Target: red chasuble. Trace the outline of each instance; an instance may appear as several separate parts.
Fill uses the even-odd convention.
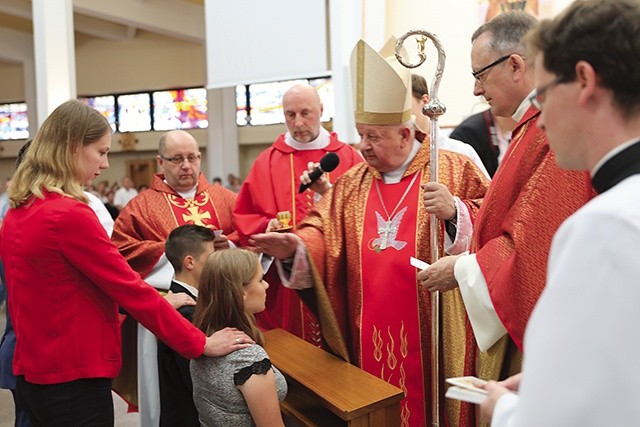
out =
[[[306,292],[315,292],[323,337],[333,352],[369,372],[404,389],[408,397],[402,402],[401,413],[403,425],[422,426],[431,424],[431,296],[428,290],[418,286],[416,276],[418,271],[409,265],[409,256],[430,261],[429,232],[429,216],[422,204],[423,189],[419,186],[429,180],[429,148],[426,142],[421,147],[398,184],[384,184],[380,173],[366,164],[359,165],[346,172],[301,223],[296,233],[302,238],[308,251],[314,275],[315,288]],[[459,290],[442,294],[441,331],[443,377],[458,376],[473,372],[474,341]],[[489,183],[483,174],[468,158],[442,149],[439,153],[439,182],[447,185],[452,194],[464,200],[474,213],[479,204],[471,199],[483,198]],[[469,425],[471,407],[462,410],[459,402],[441,398],[443,420],[452,425]],[[445,388],[443,384],[440,389],[444,395]]]
[[[536,125],[540,112],[531,106],[515,129],[510,146],[493,180],[475,222],[471,252],[476,252],[476,258],[486,281],[489,293],[496,312],[508,332],[508,336],[502,338],[485,353],[478,352],[476,376],[488,379],[501,379],[511,374],[520,372],[524,331],[533,309],[545,285],[548,255],[552,238],[561,223],[594,196],[587,173],[563,170],[558,167],[548,144],[545,133]]]
[[[150,189],[144,191],[130,201],[120,213],[115,222],[112,239],[134,270],[141,274],[143,278],[147,276],[164,252],[164,243],[169,233],[178,226],[186,224],[198,224],[215,230],[220,229],[231,241],[237,241],[237,234],[234,230],[232,211],[235,201],[235,194],[223,187],[210,184],[201,172],[194,199],[184,199],[164,182],[164,174],[156,174]]]
[[[515,343],[521,350],[524,331],[532,310],[544,287],[547,261],[552,238],[561,223],[594,196],[588,173],[563,170],[558,167],[548,144],[545,133],[536,125],[540,112],[531,106],[513,133],[513,139],[494,178],[475,222],[472,252],[477,252],[477,259],[486,281],[496,311]]]
[[[335,133],[330,133],[330,143],[325,148],[314,150],[297,150],[286,144],[282,135],[266,150],[258,156],[238,195],[234,213],[235,221],[242,244],[246,244],[250,235],[264,232],[269,221],[275,217],[278,211],[290,211],[292,215],[292,224],[297,225],[314,205],[314,192],[308,189],[299,195],[300,176],[306,170],[309,162],[317,162],[328,152],[335,152],[341,158],[338,167],[326,175],[329,182],[334,183],[340,176],[354,165],[363,161],[361,155],[351,146],[339,141]],[[273,266],[264,278],[270,284],[265,310],[256,316],[260,327],[267,329],[280,327],[318,346],[322,343],[318,323],[313,313],[304,306],[296,292],[283,287]]]

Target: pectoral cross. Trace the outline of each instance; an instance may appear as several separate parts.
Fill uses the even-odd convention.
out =
[[[196,225],[205,226],[207,225],[203,223],[203,219],[211,219],[211,215],[209,211],[200,212],[198,206],[191,206],[186,209],[189,211],[189,214],[182,214],[183,220],[188,223],[191,221]]]

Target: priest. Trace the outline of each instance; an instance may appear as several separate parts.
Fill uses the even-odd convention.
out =
[[[228,248],[237,237],[232,218],[235,194],[223,187],[210,184],[201,172],[201,157],[195,137],[181,129],[164,133],[160,138],[157,162],[162,172],[155,175],[151,187],[131,200],[120,213],[115,223],[112,239],[134,270],[140,274],[146,282],[160,290],[168,290],[175,271],[164,254],[165,241],[170,232],[180,225],[193,224],[211,228],[217,234],[213,245],[218,249]],[[123,327],[123,367],[119,376],[114,383],[116,390],[133,405],[138,404],[143,425],[157,426],[159,419],[159,400],[158,377],[155,337],[141,327],[138,333],[137,358],[135,346],[132,342],[136,326],[126,322]],[[131,382],[131,378],[138,378],[138,389]]]
[[[486,97],[495,116],[511,117],[517,122],[510,145],[495,176],[475,221],[470,254],[443,257],[418,275],[420,283],[432,291],[460,290],[478,345],[476,376],[486,379],[501,379],[520,371],[524,331],[532,311],[545,286],[546,265],[552,237],[562,222],[590,199],[594,194],[586,173],[559,169],[545,132],[540,126],[540,110],[529,101],[535,86],[533,68],[522,41],[523,35],[538,23],[534,17],[523,11],[504,12],[478,28],[472,36],[471,61],[475,79],[474,94]]]
[[[238,195],[234,215],[241,242],[245,245],[250,235],[266,231],[269,222],[281,211],[289,211],[291,215],[291,225],[295,228],[320,197],[322,193],[346,171],[356,164],[362,162],[362,158],[356,149],[340,140],[335,132],[329,132],[320,125],[323,107],[318,91],[312,85],[298,84],[286,91],[282,99],[282,104],[287,132],[279,136],[275,142],[256,159]],[[269,270],[265,278],[270,285],[265,310],[256,315],[259,326],[265,329],[282,328],[317,346],[321,346],[321,338],[317,320],[311,311],[304,306],[295,291],[282,287],[275,268]],[[299,193],[299,177],[307,170],[309,163],[316,164],[326,153],[333,153],[339,157],[339,164],[333,171],[324,174],[318,182],[322,187],[312,186]]]

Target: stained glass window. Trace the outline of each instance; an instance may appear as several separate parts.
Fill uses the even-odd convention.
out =
[[[290,80],[285,81],[255,84],[249,85],[250,106],[251,104],[250,114],[251,118],[250,123],[253,125],[263,125],[280,123],[284,123],[284,117],[281,103],[283,95],[288,89],[297,84],[306,84],[307,80]]]
[[[236,119],[238,125],[263,125],[285,123],[282,107],[282,97],[288,89],[297,84],[310,84],[318,90],[323,104],[323,110],[322,121],[329,121],[335,116],[334,86],[330,77],[304,79],[252,84],[248,86],[248,95],[246,91],[247,86],[243,85],[236,86]],[[247,113],[247,106],[250,107]]]
[[[207,96],[206,89],[202,88],[193,88],[191,89],[184,89],[161,91],[153,92],[152,96],[154,108],[153,116],[154,120],[153,129],[158,130],[189,129],[198,128],[208,128],[207,101]]]
[[[329,122],[335,115],[335,102],[334,87],[331,77],[324,78],[310,79],[309,84],[315,87],[319,93],[323,106],[323,113],[321,119],[322,122]]]
[[[148,131],[152,129],[151,122],[151,114],[150,93],[139,93],[133,94],[121,95],[117,97],[118,107],[118,131],[121,132]]]
[[[85,97],[81,97],[78,99],[85,104],[99,112],[106,118],[114,132],[116,131],[115,99],[115,96],[111,95],[105,96]]]
[[[236,121],[237,125],[242,126],[250,124],[250,118],[247,110],[248,106],[247,104],[248,100],[247,87],[246,85],[236,85]]]
[[[26,103],[11,103],[9,104],[0,104],[0,140],[19,139],[25,139],[29,137],[28,126],[27,107]]]

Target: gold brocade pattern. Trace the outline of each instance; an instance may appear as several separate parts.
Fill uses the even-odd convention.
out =
[[[362,325],[362,283],[363,268],[361,256],[362,252],[365,211],[373,180],[380,177],[379,172],[365,164],[353,168],[343,175],[301,223],[296,232],[305,242],[314,274],[316,295],[326,294],[323,299],[331,304],[327,306],[319,305],[320,321],[324,338],[335,353],[340,354],[341,349],[347,349],[350,359],[361,365],[360,345]],[[467,347],[466,328],[466,316],[458,290],[442,295],[442,320],[452,325],[443,325],[441,341],[445,360],[443,376],[463,376],[465,361],[474,355]],[[439,154],[439,181],[448,186],[453,194],[466,201],[472,210],[478,206],[469,200],[483,198],[489,183],[479,170],[465,158],[442,149]],[[430,409],[430,334],[430,293],[421,287],[418,291],[419,317],[419,338],[421,343],[424,371],[425,407]],[[415,257],[426,260],[430,260],[429,239],[429,217],[422,204],[422,189],[414,200],[407,200],[418,207]],[[404,177],[421,171],[421,185],[429,180],[429,144],[423,143],[416,156],[405,172]],[[450,425],[456,425],[459,404],[441,396],[440,402],[445,406]],[[380,346],[376,345],[375,359],[384,362],[376,375],[382,374],[384,378],[390,375],[387,358],[379,353]],[[400,352],[406,351],[405,332],[394,334],[394,346],[398,346]],[[403,421],[408,425],[410,414],[405,403],[402,410]],[[366,339],[380,339],[380,333]],[[402,368],[401,360],[394,369]],[[409,372],[413,376],[421,373]]]
[[[187,210],[188,214],[182,214],[182,221],[176,221],[179,223],[191,223],[202,226],[208,226],[203,220],[211,220],[211,212],[207,210],[201,209],[207,205],[209,201],[209,195],[205,192],[193,198],[187,199],[183,199],[174,195],[167,195],[169,203],[178,208]]]
[[[192,198],[185,199],[175,194],[165,193],[164,194],[170,206],[176,225],[189,224],[193,224],[203,226],[208,228],[217,229],[220,222],[215,208],[207,192],[202,192],[197,194]],[[211,220],[215,217],[215,222]]]

